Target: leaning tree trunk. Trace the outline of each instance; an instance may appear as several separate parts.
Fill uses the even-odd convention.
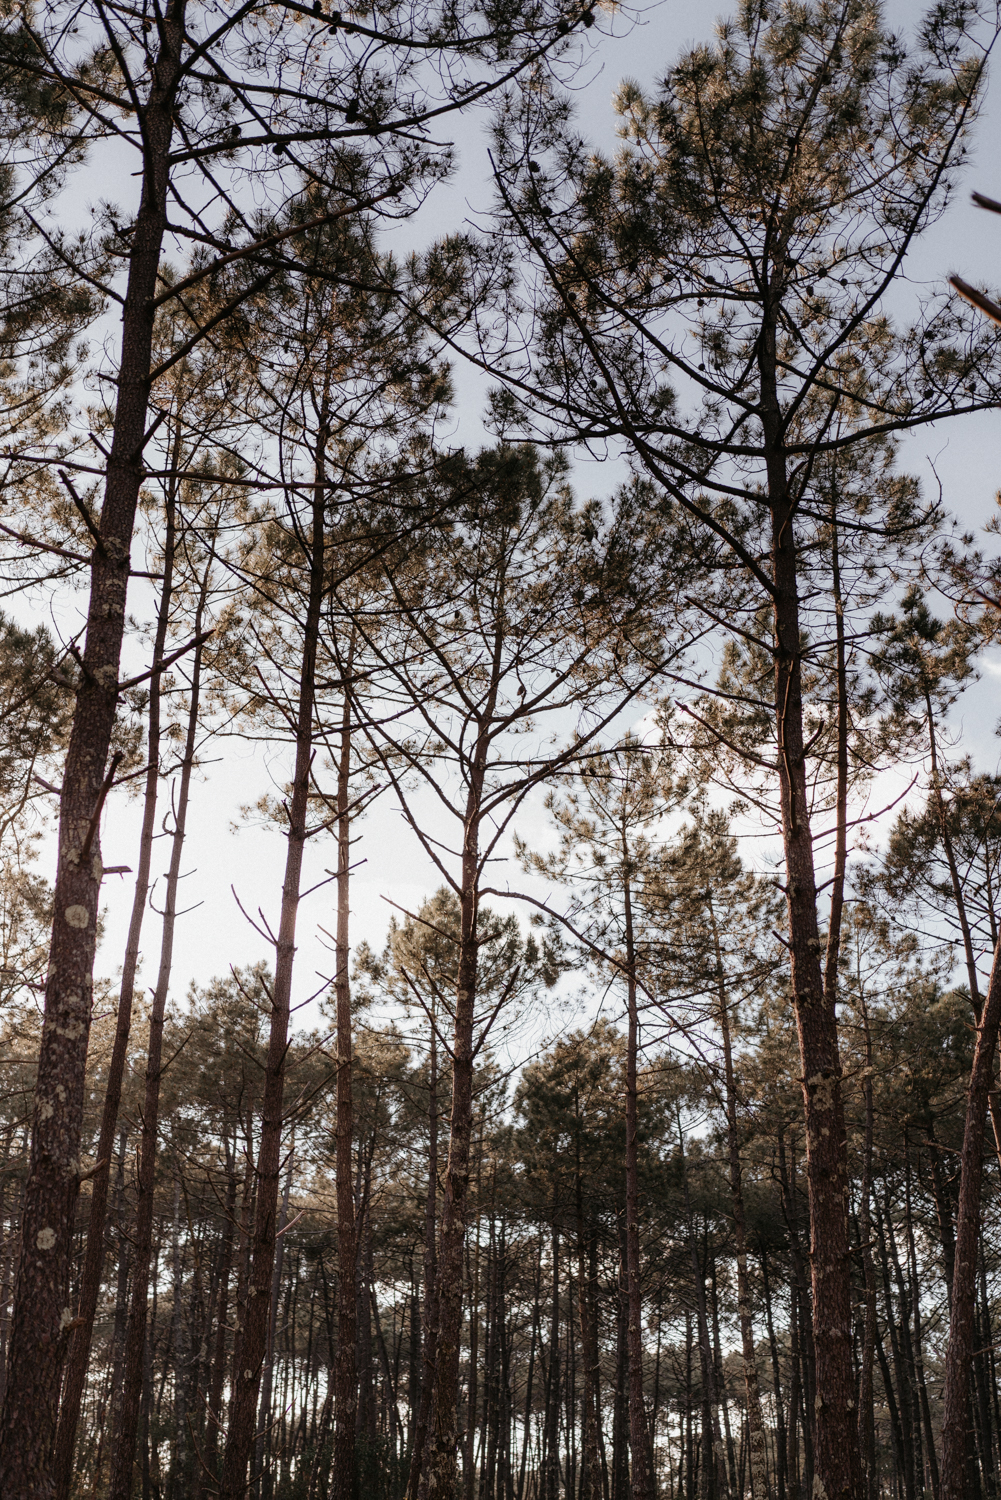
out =
[[[162,1063],[162,1042],[166,1002],[170,982],[176,915],[176,903],[197,734],[202,646],[197,645],[194,654],[187,729],[164,902],[160,962],[151,1011],[138,1178],[138,1202],[131,1301],[128,1318],[121,1409],[121,1432],[113,1455],[108,1500],[130,1500],[133,1487],[133,1469],[140,1423],[147,1325],[147,1305],[152,1250],[158,1119]],[[208,576],[206,571],[197,617],[199,629]]]
[[[939,1500],[965,1500],[968,1431],[970,1426],[969,1395],[974,1336],[977,1258],[980,1229],[984,1142],[989,1092],[991,1088],[1001,1013],[1001,943],[996,949],[987,993],[980,1016],[968,1094],[961,1159],[960,1185],[948,1346],[946,1351],[943,1408],[941,1481]]]
[[[174,98],[180,73],[185,0],[169,0],[158,26],[160,41],[149,98],[140,111],[144,148],[144,180],[133,238],[125,303],[115,419],[99,532],[92,556],[86,637],[61,793],[53,918],[29,1160],[0,1433],[0,1492],[8,1500],[49,1500],[60,1381],[71,1314],[68,1307],[69,1265],[76,1203],[99,896],[102,871],[98,821],[108,786],[106,764],[116,707],[131,542],[140,485],[149,396],[157,275],[164,232]]]
[[[122,974],[115,1037],[109,1067],[97,1152],[98,1165],[109,1162],[117,1125],[130,1032],[135,983],[148,892],[158,790],[160,746],[160,674],[157,669],[164,655],[172,598],[175,549],[175,479],[167,495],[163,577],[154,642],[148,711],[147,765],[136,883]],[[110,1168],[107,1164],[95,1174],[77,1316],[68,1351],[55,1447],[54,1474],[56,1500],[69,1500],[72,1485],[75,1438],[89,1360],[91,1342],[103,1271],[105,1226]],[[175,446],[173,468],[178,468],[178,454]]]
[[[308,560],[308,602],[304,627],[295,736],[296,747],[292,791],[288,804],[287,850],[276,957],[257,1170],[257,1191],[253,1231],[251,1269],[239,1364],[236,1370],[220,1492],[221,1500],[244,1500],[248,1464],[253,1453],[259,1385],[266,1354],[271,1280],[276,1241],[286,1055],[288,1040],[296,931],[313,752],[313,722],[317,652],[325,567],[325,493],[323,465],[323,434],[318,440]]]
[[[816,1358],[815,1461],[815,1500],[861,1500],[862,1488],[855,1405],[857,1390],[852,1355],[852,1301],[848,1201],[847,1145],[835,1001],[824,992],[803,719],[798,563],[795,521],[796,501],[790,490],[777,382],[776,323],[770,313],[759,336],[758,355],[770,509],[776,739],[785,863],[791,981],[801,1060],[811,1231],[811,1265]]]
[[[338,1335],[334,1380],[334,1428],[331,1500],[353,1500],[355,1489],[355,1447],[358,1394],[357,1361],[357,1303],[356,1292],[357,1238],[353,1189],[353,1137],[352,1030],[349,969],[349,923],[351,696],[346,680],[343,704],[337,790],[337,908],[335,978],[337,1080],[336,1085],[336,1183],[338,1246]],[[353,638],[344,677],[349,681],[353,662]]]

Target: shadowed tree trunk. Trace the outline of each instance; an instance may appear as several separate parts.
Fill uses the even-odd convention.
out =
[[[79,1160],[99,895],[102,873],[98,820],[108,785],[106,764],[115,714],[133,525],[143,471],[141,457],[147,418],[157,275],[166,223],[168,161],[183,34],[185,0],[169,0],[158,26],[159,47],[150,94],[141,111],[145,156],[142,196],[135,225],[122,321],[122,338],[115,418],[99,532],[92,556],[86,637],[60,799],[57,868],[42,1038],[38,1064],[30,1156],[0,1430],[0,1492],[9,1500],[50,1500],[59,1390],[66,1347],[69,1260],[79,1182]]]
[[[166,530],[162,582],[153,651],[153,667],[148,708],[147,763],[137,876],[122,974],[115,1038],[109,1068],[97,1152],[98,1163],[109,1160],[116,1130],[130,1033],[133,1002],[142,928],[148,894],[160,764],[160,674],[156,669],[164,654],[172,597],[175,548],[176,481],[171,482],[165,505]],[[103,1272],[105,1227],[110,1167],[105,1167],[94,1179],[78,1312],[68,1351],[55,1448],[54,1471],[56,1500],[69,1500],[72,1483],[75,1438]],[[178,466],[181,426],[179,420],[173,454],[175,470]]]
[[[984,1142],[989,1093],[991,1089],[1001,1012],[1001,945],[995,952],[986,998],[981,1011],[968,1092],[961,1159],[961,1169],[949,1335],[945,1361],[940,1500],[966,1500],[967,1441],[970,1424],[970,1372],[973,1358],[977,1261],[979,1249]]]

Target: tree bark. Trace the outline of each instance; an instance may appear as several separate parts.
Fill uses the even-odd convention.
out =
[[[172,597],[175,548],[175,481],[170,484],[165,507],[166,530],[163,561],[163,577],[153,649],[153,667],[148,708],[147,765],[136,883],[123,967],[115,1036],[108,1074],[97,1152],[97,1162],[109,1161],[117,1126],[128,1047],[142,928],[148,894],[160,767],[160,675],[155,669],[164,656]],[[105,1227],[110,1166],[97,1174],[94,1180],[76,1326],[70,1338],[55,1446],[54,1473],[56,1500],[69,1500],[73,1476],[73,1458],[77,1425],[88,1365],[93,1329],[103,1273]],[[178,455],[175,443],[174,468],[178,468]]]
[[[973,1352],[977,1262],[979,1244],[984,1141],[989,1092],[991,1088],[1001,1012],[1001,944],[996,949],[987,993],[980,1015],[965,1114],[950,1321],[944,1381],[940,1500],[966,1500],[966,1449],[969,1424],[969,1383]]]
[[[625,941],[627,972],[627,1023],[625,1107],[626,1249],[628,1320],[630,1468],[631,1492],[635,1500],[652,1500],[652,1481],[645,1409],[643,1376],[642,1297],[639,1228],[638,1126],[638,1016],[635,942],[633,924],[631,883],[627,875],[623,887]],[[628,862],[628,851],[623,846],[623,862]]]
[[[710,893],[707,903],[716,964],[720,1023],[724,1054],[725,1104],[727,1127],[729,1182],[733,1217],[737,1279],[737,1291],[747,1415],[749,1460],[752,1500],[765,1500],[768,1494],[766,1458],[766,1440],[755,1354],[747,1248],[747,1238],[737,1117],[737,1096],[733,1065],[729,1014],[724,979],[722,952],[714,905]]]
[[[335,993],[337,1056],[336,1106],[336,1185],[338,1248],[338,1337],[334,1378],[334,1434],[331,1500],[353,1500],[356,1488],[357,1344],[358,1335],[356,1294],[357,1242],[353,1189],[353,1134],[352,1030],[349,969],[349,879],[350,850],[349,787],[351,751],[351,699],[349,687],[345,686],[342,715],[337,793],[338,837]],[[351,639],[345,676],[350,679],[355,645]]]
[[[857,1437],[856,1386],[851,1343],[852,1324],[846,1127],[834,996],[824,995],[803,721],[798,565],[795,525],[796,502],[788,483],[783,420],[778,396],[775,310],[770,305],[757,345],[771,525],[776,733],[784,852],[792,990],[801,1059],[811,1228],[811,1265],[817,1394],[814,1442],[815,1500],[861,1500],[861,1470]]]
[[[140,111],[144,142],[144,184],[134,232],[125,302],[115,421],[99,528],[100,542],[93,547],[86,637],[60,800],[57,867],[43,1028],[37,1075],[29,1166],[0,1431],[0,1492],[9,1500],[50,1500],[54,1493],[53,1456],[59,1393],[66,1343],[69,1261],[79,1180],[79,1158],[92,997],[98,903],[102,872],[98,823],[106,788],[106,763],[115,714],[132,534],[142,474],[142,453],[148,408],[157,275],[165,223],[174,98],[180,73],[185,0],[169,0],[159,27],[159,46],[149,97]]]
[[[452,1053],[452,1101],[436,1283],[437,1340],[434,1351],[433,1380],[425,1456],[417,1500],[453,1500],[456,1483],[457,1449],[457,1412],[462,1301],[462,1265],[466,1226],[472,1124],[474,1051],[473,1040],[477,988],[478,841],[480,808],[488,748],[485,732],[480,731],[472,760],[463,839],[460,903],[460,927]],[[491,702],[483,719],[488,723],[493,710]]]

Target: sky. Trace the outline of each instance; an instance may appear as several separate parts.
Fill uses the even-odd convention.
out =
[[[227,973],[229,966],[271,956],[241,913],[236,898],[248,912],[263,911],[276,926],[284,859],[282,834],[241,822],[240,807],[287,777],[285,763],[255,746],[233,738],[209,749],[208,758],[220,757],[194,785],[179,907],[192,909],[179,920],[174,949],[174,1004],[192,981]],[[577,95],[582,133],[608,151],[616,146],[611,97],[624,76],[651,87],[687,45],[710,38],[720,8],[703,0],[667,0],[650,8],[624,37],[601,41]],[[1001,221],[971,206],[968,188],[1001,198],[1001,82],[993,87],[977,130],[976,149],[962,193],[924,242],[916,274],[939,284],[953,271],[982,286],[1001,282]],[[357,856],[364,861],[353,876],[352,939],[380,947],[393,909],[414,909],[440,882],[387,793],[365,820]],[[1001,414],[993,412],[914,436],[903,446],[902,465],[934,483],[932,465],[943,484],[946,502],[965,527],[979,531],[990,517],[1001,478]],[[483,132],[463,121],[458,167],[452,181],[436,188],[428,205],[392,241],[401,252],[472,220],[490,205],[489,169]],[[988,661],[981,681],[960,704],[955,727],[982,767],[994,770],[998,759],[994,730],[998,718],[1001,663]],[[300,911],[296,982],[297,1003],[305,1000],[331,974],[332,960],[319,928],[332,926],[329,885],[307,898]],[[103,886],[104,939],[97,970],[113,983],[119,970],[132,901],[132,878],[111,876]],[[110,797],[101,835],[105,865],[136,865],[139,799],[119,792]],[[487,440],[478,420],[482,388],[458,370],[459,403],[451,440],[474,446]],[[608,494],[622,474],[618,464],[578,463],[574,482],[581,493]],[[303,887],[313,886],[333,860],[333,843],[320,840],[308,848]],[[148,912],[143,943],[145,984],[156,976],[159,923]],[[515,824],[536,838],[546,838],[540,797]],[[538,1038],[567,1023],[575,1012],[540,1012],[535,1021]],[[887,9],[893,22],[907,27],[921,7],[896,0]],[[156,844],[154,871],[167,866],[167,840]],[[318,1024],[315,1006],[303,1007],[299,1023]],[[512,882],[526,883],[514,866],[509,872]],[[39,868],[44,873],[51,844],[46,846]]]

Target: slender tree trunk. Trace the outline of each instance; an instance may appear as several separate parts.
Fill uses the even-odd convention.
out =
[[[579,1315],[581,1335],[582,1395],[582,1447],[583,1451],[581,1500],[602,1500],[601,1474],[598,1450],[596,1385],[599,1373],[597,1339],[591,1316],[589,1293],[590,1276],[584,1230],[581,1149],[581,1128],[579,1089],[575,1087],[575,1193]]]
[[[706,1500],[716,1500],[723,1486],[723,1462],[717,1403],[703,1271],[699,1258],[692,1213],[683,1133],[679,1113],[678,1130],[681,1156],[683,1197],[696,1302],[698,1342],[702,1377],[702,1414],[703,1442],[701,1491]]]
[[[462,1262],[466,1227],[473,1103],[474,1029],[478,959],[477,930],[479,863],[478,840],[479,820],[488,746],[485,733],[480,731],[469,771],[469,787],[463,840],[459,943],[452,1051],[452,1103],[436,1285],[438,1335],[434,1352],[433,1381],[425,1457],[417,1500],[453,1500],[456,1483],[458,1382],[462,1315]],[[489,723],[494,708],[490,699],[483,721]]]
[[[626,1185],[626,1253],[628,1318],[630,1469],[631,1493],[635,1500],[652,1500],[652,1482],[644,1397],[642,1302],[639,1226],[638,1124],[638,1017],[635,944],[633,926],[631,885],[627,876],[623,886],[627,972],[626,1117],[625,1167]]]
[[[860,1192],[860,1231],[865,1297],[864,1333],[859,1384],[858,1434],[867,1500],[876,1500],[878,1481],[876,1466],[873,1371],[877,1326],[876,1284],[872,1245],[871,1199],[874,1132],[874,1110],[872,1076],[872,1046],[867,1007],[863,998],[861,1006],[866,1052],[866,1069],[864,1081],[865,1121],[862,1182]]]
[[[407,1489],[407,1495],[414,1498],[417,1494],[424,1462],[434,1379],[434,1363],[438,1332],[437,1299],[437,1231],[438,1135],[438,1080],[436,1010],[432,1004],[429,1050],[429,1076],[428,1121],[429,1132],[427,1188],[425,1202],[424,1246],[423,1267],[424,1280],[422,1366],[419,1402]]]
[[[235,1153],[231,1160],[231,1147],[228,1139],[226,1143],[227,1181],[220,1265],[216,1328],[213,1353],[211,1358],[207,1416],[208,1426],[204,1457],[205,1472],[202,1478],[203,1500],[210,1500],[215,1493],[220,1430],[223,1417],[223,1392],[226,1364],[226,1339],[229,1302],[229,1286],[232,1272],[237,1186]]]
[[[337,791],[338,837],[335,985],[337,1056],[336,1107],[336,1160],[335,1164],[338,1242],[338,1335],[334,1383],[334,1437],[331,1500],[353,1500],[356,1488],[356,1430],[358,1391],[358,1336],[356,1292],[357,1242],[353,1190],[353,1075],[349,964],[349,899],[350,831],[349,800],[351,752],[351,694],[346,683],[343,701]],[[350,679],[354,654],[354,639],[352,635],[345,676]]]
[[[267,1349],[261,1389],[259,1421],[256,1440],[254,1490],[266,1500],[270,1500],[273,1485],[266,1482],[264,1474],[266,1453],[270,1451],[272,1392],[276,1351],[276,1337],[281,1289],[281,1282],[284,1253],[284,1237],[282,1232],[287,1222],[294,1163],[294,1145],[290,1145],[286,1175],[279,1216],[276,1251],[271,1282]]]
[[[729,1180],[733,1218],[737,1275],[737,1294],[746,1400],[752,1500],[765,1500],[768,1494],[766,1459],[766,1439],[755,1355],[750,1285],[748,1269],[746,1223],[737,1117],[737,1096],[733,1065],[729,1014],[724,979],[723,957],[714,905],[710,894],[707,907],[714,947],[717,974],[719,1015],[724,1054],[725,1106],[727,1125]]]
[[[1001,944],[995,951],[989,984],[978,1027],[964,1125],[954,1271],[948,1343],[945,1362],[940,1500],[964,1500],[967,1431],[969,1427],[969,1382],[972,1359],[985,1126],[1001,1012]]]
[[[857,1393],[852,1358],[852,1308],[848,1200],[847,1145],[835,1001],[824,993],[803,722],[798,564],[795,524],[796,501],[788,482],[783,419],[778,398],[776,323],[771,305],[757,344],[771,521],[776,735],[785,863],[791,978],[801,1059],[811,1226],[811,1256],[817,1395],[814,1445],[816,1500],[861,1500],[862,1490],[855,1405]]]
[[[125,302],[115,421],[97,544],[92,554],[86,639],[60,798],[57,867],[42,1037],[38,1063],[30,1155],[0,1430],[0,1491],[7,1500],[49,1500],[54,1492],[52,1463],[67,1325],[73,1320],[68,1305],[69,1263],[79,1182],[79,1160],[92,997],[98,902],[103,869],[98,825],[107,785],[106,764],[115,714],[132,534],[142,474],[142,453],[148,407],[157,275],[166,220],[168,162],[184,26],[184,0],[170,0],[158,25],[159,49],[149,98],[141,110],[144,151],[143,190],[134,232]]]
[[[326,434],[322,424],[317,444],[308,563],[308,601],[304,628],[295,737],[295,761],[292,792],[288,805],[287,853],[277,942],[259,1150],[249,1293],[221,1481],[220,1500],[243,1500],[248,1464],[253,1453],[259,1384],[266,1354],[270,1287],[275,1252],[283,1118],[283,1100],[296,932],[313,752],[313,720],[317,651],[325,569],[325,504],[324,469]]]
[[[136,883],[122,973],[115,1037],[110,1061],[97,1152],[97,1162],[109,1162],[116,1132],[129,1039],[142,927],[148,895],[160,765],[160,674],[156,670],[151,678],[148,710],[147,765]],[[81,1278],[79,1305],[68,1350],[55,1447],[54,1468],[56,1500],[68,1500],[72,1483],[75,1438],[103,1272],[105,1227],[110,1169],[108,1165],[94,1177],[85,1257]],[[175,542],[176,482],[170,483],[165,506],[166,531],[163,562],[163,576],[153,648],[153,668],[163,659],[172,600]],[[178,468],[181,425],[178,419],[173,468]]]
[[[176,808],[164,902],[159,970],[151,1011],[138,1178],[138,1202],[132,1292],[127,1330],[122,1400],[122,1430],[112,1461],[108,1500],[130,1500],[140,1415],[152,1240],[164,1015],[171,974],[177,897],[197,733],[202,651],[199,644],[194,650],[187,731]],[[196,618],[196,634],[199,630],[209,575],[206,568]]]

